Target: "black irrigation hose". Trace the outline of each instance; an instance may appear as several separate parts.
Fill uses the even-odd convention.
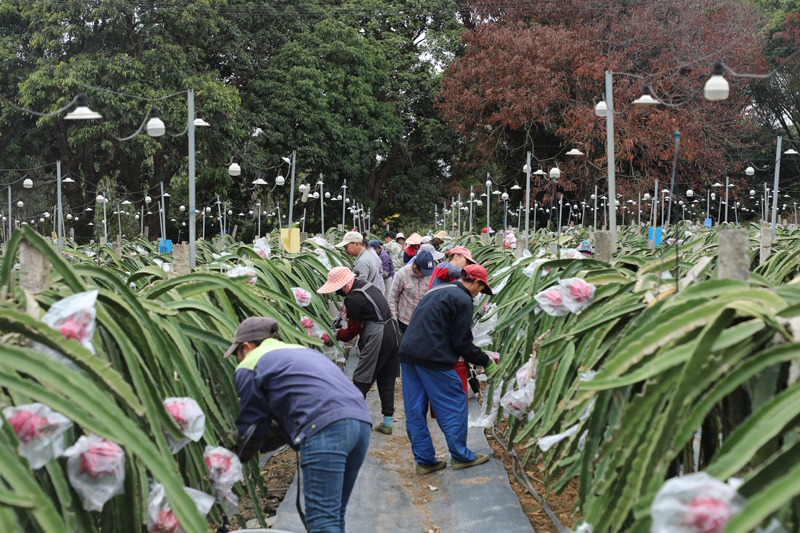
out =
[[[569,533],[568,529],[564,527],[546,503],[545,504],[532,486],[522,466],[522,463],[514,450],[509,451],[508,447],[503,443],[497,431],[496,427],[492,425],[493,436],[500,446],[508,453],[512,460],[512,473],[516,479],[537,501],[546,513],[557,529],[558,533]],[[517,472],[517,465],[523,477],[521,478]]]

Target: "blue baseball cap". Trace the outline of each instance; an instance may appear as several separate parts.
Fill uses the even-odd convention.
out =
[[[433,258],[430,252],[426,250],[419,250],[412,260],[425,276],[429,276],[433,273],[435,266]]]
[[[368,246],[371,248],[380,247],[381,245],[380,241],[376,239],[373,239],[368,242]]]

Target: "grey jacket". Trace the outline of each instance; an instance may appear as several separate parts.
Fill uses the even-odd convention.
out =
[[[381,286],[383,280],[377,263],[373,254],[369,249],[365,247],[362,250],[356,258],[354,264],[353,268],[356,278],[361,279],[370,283],[377,287]]]

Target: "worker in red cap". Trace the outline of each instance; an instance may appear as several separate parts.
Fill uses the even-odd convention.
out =
[[[446,462],[437,460],[426,418],[429,403],[435,411],[437,423],[444,434],[451,456],[451,465],[456,470],[484,463],[490,460],[488,456],[475,454],[467,448],[468,418],[467,404],[463,399],[462,383],[453,367],[460,357],[485,369],[487,375],[492,376],[497,367],[490,357],[474,344],[471,329],[473,310],[473,298],[480,293],[492,295],[486,271],[481,265],[468,265],[462,271],[461,280],[429,290],[414,312],[399,349],[407,432],[416,464],[416,474],[426,474],[445,468]]]

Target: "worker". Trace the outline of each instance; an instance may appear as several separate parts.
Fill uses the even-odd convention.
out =
[[[427,291],[429,277],[434,269],[434,262],[430,253],[426,250],[420,250],[409,263],[398,272],[392,286],[389,298],[389,304],[392,315],[397,321],[401,332],[405,333],[415,309]]]
[[[414,256],[422,243],[422,237],[415,232],[409,236],[409,237],[406,241],[406,246],[405,250],[403,254],[403,260],[404,264],[408,264],[409,260]]]
[[[368,242],[368,245],[381,261],[381,275],[385,285],[384,294],[388,299],[395,272],[394,266],[391,258],[385,249],[384,249],[379,240],[373,239]]]
[[[461,270],[469,264],[475,264],[470,251],[464,247],[456,247],[443,254],[449,261],[437,264],[429,283],[429,288],[435,287],[441,284],[452,282],[461,278]]]
[[[433,239],[432,243],[438,252],[440,247],[445,241],[449,239],[448,233],[444,230],[442,230],[437,233],[433,235]]]
[[[346,254],[355,258],[353,269],[355,276],[378,287],[382,284],[382,279],[380,274],[379,261],[373,253],[364,244],[362,235],[355,231],[345,233],[344,240],[335,246],[339,248],[343,248]]]
[[[416,464],[416,474],[426,474],[445,468],[446,462],[437,460],[426,418],[429,401],[436,414],[438,424],[444,434],[451,456],[452,469],[461,469],[488,462],[488,456],[475,454],[467,448],[468,418],[467,404],[463,399],[462,383],[454,368],[460,355],[467,361],[484,368],[490,378],[498,368],[491,358],[472,343],[473,298],[480,293],[492,295],[485,269],[479,265],[469,265],[462,269],[461,280],[429,290],[414,312],[399,349],[407,432]]]
[[[362,394],[328,358],[316,350],[282,342],[278,333],[278,325],[272,318],[251,317],[244,320],[236,330],[233,343],[224,354],[225,359],[235,354],[239,363],[235,372],[235,383],[240,405],[235,427],[244,435],[251,426],[256,426],[241,458],[243,462],[249,460],[267,439],[272,422],[277,422],[282,437],[291,448],[301,451],[302,491],[305,501],[305,519],[308,531],[344,533],[346,507],[369,445],[371,417]]]
[[[326,283],[316,291],[321,294],[336,293],[344,298],[348,324],[347,328],[338,330],[335,335],[338,341],[347,342],[359,335],[358,348],[359,360],[353,375],[353,383],[365,397],[376,380],[384,421],[373,429],[389,436],[392,432],[394,410],[394,388],[398,370],[398,348],[400,340],[400,332],[396,321],[392,318],[388,303],[383,294],[374,285],[357,278],[347,267],[335,267],[329,271]]]

